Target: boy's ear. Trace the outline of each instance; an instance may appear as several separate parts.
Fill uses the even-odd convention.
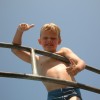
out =
[[[39,37],[38,42],[41,46],[41,41]]]

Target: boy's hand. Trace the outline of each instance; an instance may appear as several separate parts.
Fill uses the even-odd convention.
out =
[[[60,51],[54,52],[59,55],[64,56],[64,54],[63,50],[58,50]]]
[[[69,58],[70,63],[70,67],[67,68],[67,72],[72,76],[74,76],[79,72],[79,68],[77,68],[75,61],[73,59]]]
[[[77,65],[76,61],[71,58],[68,56],[67,58],[69,59],[70,65],[70,66],[66,68],[68,69],[66,69],[69,75],[70,74],[71,76],[75,76],[79,71],[80,73],[80,70]],[[60,55],[62,56],[65,56],[66,58],[65,53],[66,51],[67,53],[67,49],[62,49],[57,52],[55,53]]]
[[[34,27],[34,24],[28,25],[30,24],[23,23],[19,25],[17,30],[23,32],[28,30],[33,27]]]

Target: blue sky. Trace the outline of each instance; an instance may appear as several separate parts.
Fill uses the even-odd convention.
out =
[[[17,27],[20,23],[24,23],[35,24],[35,27],[24,33],[23,38],[23,45],[26,46],[33,47],[42,50],[41,46],[39,45],[37,40],[39,36],[39,32],[41,27],[43,24],[52,22],[58,25],[61,29],[62,42],[58,49],[62,47],[67,47],[71,49],[81,58],[86,62],[86,64],[94,67],[100,69],[100,60],[99,62],[100,56],[100,4],[100,0],[0,0],[0,42],[2,42],[11,43],[17,28]],[[20,79],[0,78],[0,99],[3,100],[46,100],[47,96],[47,92],[45,88],[41,82],[40,81],[26,80]],[[31,69],[31,65],[25,62],[24,62],[18,58],[13,54],[12,53],[10,49],[0,48],[0,71],[12,72],[23,73],[32,73]],[[85,70],[84,70],[76,76],[76,80],[81,83],[93,86],[99,88],[100,86],[100,79],[99,75],[89,71]],[[81,89],[82,96],[84,100],[96,100],[100,98],[100,95],[95,93],[91,92]]]

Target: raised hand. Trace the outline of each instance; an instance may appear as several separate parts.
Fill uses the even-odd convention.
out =
[[[36,25],[32,24],[31,25],[24,23],[23,23],[18,26],[18,30],[23,32],[28,30],[34,27]]]

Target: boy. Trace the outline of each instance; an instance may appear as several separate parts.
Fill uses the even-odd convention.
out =
[[[46,51],[59,54],[68,58],[69,59],[71,64],[69,65],[68,65],[61,61],[59,61],[55,59],[45,56],[34,56],[36,57],[36,61],[38,73],[39,75],[43,75],[44,76],[56,78],[64,80],[75,81],[75,80],[74,76],[79,72],[83,70],[85,68],[85,64],[83,60],[81,59],[74,53],[68,48],[62,48],[58,51],[55,50],[57,50],[57,46],[60,45],[61,41],[60,33],[60,29],[57,25],[53,23],[48,23],[50,24],[46,24],[41,28],[40,33],[40,38],[38,40],[39,43],[43,48]],[[67,86],[53,83],[43,82],[48,92],[48,100],[82,100],[80,92],[78,88],[74,88]],[[24,31],[31,29],[35,25],[31,25],[24,23],[23,23],[19,25],[15,35],[12,43],[15,45],[21,45],[22,43],[22,36]],[[21,59],[29,63],[31,63],[31,60],[30,53],[23,50],[12,49],[12,52],[16,55]]]

